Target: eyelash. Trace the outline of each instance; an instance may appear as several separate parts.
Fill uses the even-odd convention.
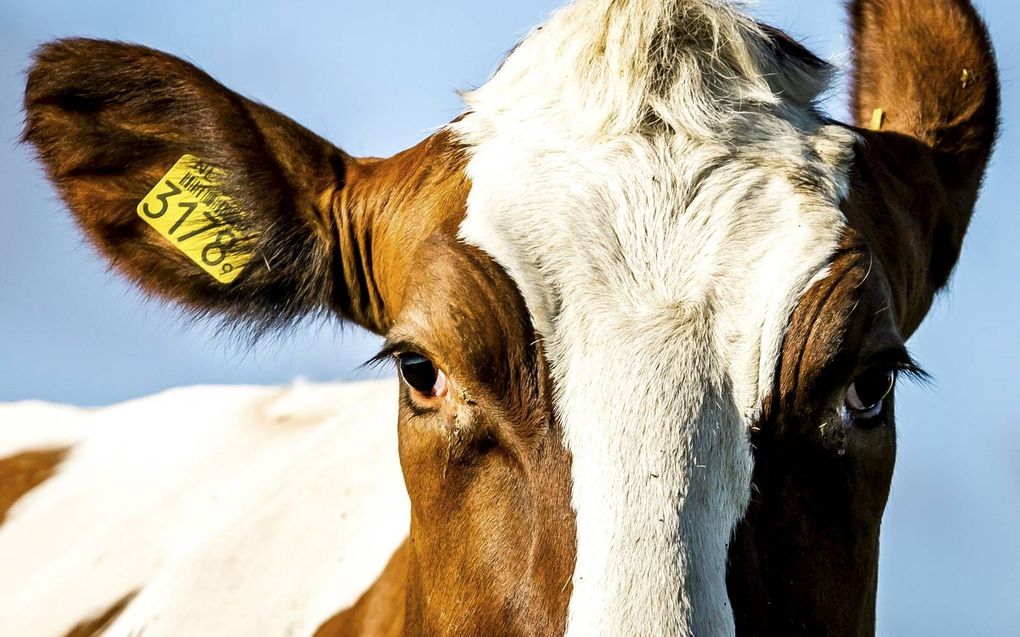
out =
[[[872,357],[868,365],[863,367],[863,371],[855,375],[843,393],[843,403],[840,409],[848,426],[872,423],[877,426],[882,422],[881,418],[885,411],[885,399],[894,392],[901,376],[922,384],[929,384],[930,376],[909,354],[905,349],[895,348]],[[889,388],[875,404],[880,406],[874,413],[862,414],[855,414],[854,409],[847,405],[850,393],[857,381],[876,370],[889,370],[892,375]],[[406,355],[420,356],[433,362],[430,355],[419,353],[420,349],[409,343],[397,341],[386,344],[376,355],[361,365],[359,370],[389,363],[394,364],[400,371],[400,357]],[[435,366],[439,373],[444,376],[441,369]],[[402,376],[402,382],[407,382]]]

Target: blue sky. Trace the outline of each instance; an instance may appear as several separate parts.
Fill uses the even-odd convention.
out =
[[[184,325],[173,310],[147,301],[111,275],[81,239],[25,148],[17,146],[23,73],[33,46],[55,36],[84,35],[139,42],[186,57],[234,89],[278,109],[355,154],[385,155],[405,148],[457,114],[461,105],[454,90],[480,85],[507,50],[559,0],[516,0],[498,3],[467,0],[273,3],[259,2],[0,2],[0,401],[34,398],[98,406],[180,385],[204,383],[283,383],[299,376],[321,381],[356,377],[355,368],[373,353],[376,339],[335,325],[311,324],[253,346],[222,339],[207,325]],[[884,526],[879,601],[879,633],[887,635],[1020,635],[1020,416],[1013,402],[1018,396],[1020,289],[1014,260],[1020,225],[1015,192],[1020,146],[1014,122],[1020,121],[1018,7],[1014,0],[984,0],[977,3],[990,24],[1003,78],[1005,128],[950,293],[943,296],[909,346],[936,379],[931,389],[904,383],[897,404],[900,442],[893,493]],[[845,65],[849,45],[838,0],[761,0],[756,13],[789,31],[826,58]],[[828,107],[835,116],[845,114],[845,103],[837,93]]]

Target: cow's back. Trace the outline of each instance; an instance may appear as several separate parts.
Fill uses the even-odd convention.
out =
[[[63,635],[84,624],[111,620],[106,635],[308,635],[330,615],[354,602],[376,577],[408,531],[408,506],[396,452],[396,391],[391,381],[340,385],[297,385],[285,388],[192,386],[94,411],[32,402],[0,405],[0,460],[17,479],[8,479],[9,508],[0,527],[0,635]]]

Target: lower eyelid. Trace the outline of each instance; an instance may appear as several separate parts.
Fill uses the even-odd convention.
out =
[[[862,411],[855,414],[855,418],[868,420],[877,416],[881,413],[884,408],[884,398],[870,408]]]

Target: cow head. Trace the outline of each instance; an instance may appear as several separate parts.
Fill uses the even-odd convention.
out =
[[[405,630],[425,634],[717,634],[788,629],[854,634],[873,630],[879,529],[895,458],[892,387],[898,374],[915,370],[904,345],[953,269],[995,134],[999,87],[984,26],[966,0],[859,0],[851,4],[856,60],[853,106],[859,128],[827,120],[813,106],[829,79],[830,67],[782,34],[711,0],[577,0],[524,39],[485,86],[468,94],[466,114],[412,149],[384,160],[352,157],[277,113],[231,92],[188,63],[140,46],[70,39],[43,46],[28,79],[26,134],[89,240],[124,274],[152,295],[262,330],[311,313],[330,312],[384,336],[401,376],[399,453],[412,506],[410,541],[399,577],[406,582]],[[185,154],[214,171],[219,223],[202,257],[238,254],[240,273],[224,284],[144,221],[138,204]],[[155,215],[180,202],[167,190]]]

